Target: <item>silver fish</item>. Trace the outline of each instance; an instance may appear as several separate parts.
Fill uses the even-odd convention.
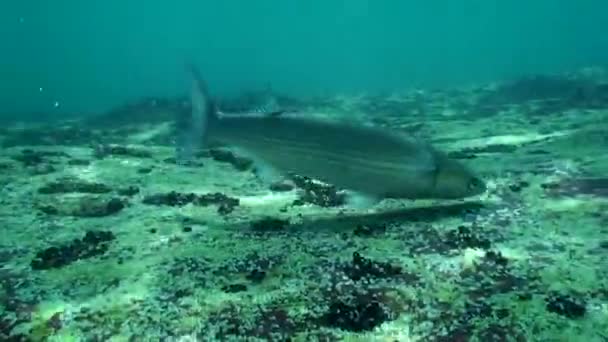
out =
[[[192,82],[191,92],[193,116],[200,124],[196,129],[205,143],[216,142],[240,148],[280,173],[285,175],[292,173],[320,180],[357,195],[377,201],[386,198],[419,199],[458,199],[480,194],[486,191],[485,183],[461,163],[450,159],[443,153],[430,146],[383,129],[315,119],[282,115],[253,115],[241,116],[219,115],[208,94],[206,84],[195,68],[191,68]]]

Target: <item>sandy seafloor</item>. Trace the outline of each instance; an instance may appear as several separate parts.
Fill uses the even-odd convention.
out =
[[[5,124],[0,132],[0,188],[0,341],[482,341],[608,341],[608,81],[604,70],[591,69],[573,74],[443,90],[419,90],[383,95],[335,96],[293,102],[303,113],[386,126],[430,141],[479,172],[489,185],[486,194],[463,201],[385,201],[367,210],[339,207],[339,197],[328,188],[305,190],[263,183],[244,160],[223,150],[202,153],[192,166],[178,166],[174,161],[174,148],[169,144],[172,106],[168,102],[148,100],[118,109],[101,120],[39,124]]]

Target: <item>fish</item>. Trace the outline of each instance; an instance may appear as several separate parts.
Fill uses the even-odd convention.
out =
[[[296,116],[282,115],[222,115],[214,105],[201,74],[194,66],[190,66],[191,86],[192,116],[198,124],[192,135],[200,137],[200,142],[204,147],[208,144],[222,144],[234,147],[254,158],[254,163],[275,176],[300,175],[333,185],[349,194],[349,202],[356,206],[367,206],[385,199],[460,199],[483,194],[486,190],[485,182],[461,162],[448,158],[446,154],[426,143],[383,128],[300,115]]]

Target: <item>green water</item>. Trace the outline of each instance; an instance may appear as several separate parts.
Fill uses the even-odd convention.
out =
[[[308,1],[130,1],[28,0],[5,2],[0,13],[0,35],[2,43],[0,58],[0,115],[39,112],[53,115],[97,113],[135,97],[153,95],[166,96],[184,93],[186,86],[183,65],[186,60],[196,61],[217,93],[235,93],[245,89],[271,84],[275,89],[295,95],[306,95],[342,92],[379,92],[412,87],[439,87],[514,77],[527,74],[563,71],[606,62],[608,55],[608,2],[588,0],[416,1],[400,0],[368,1],[364,0]]]

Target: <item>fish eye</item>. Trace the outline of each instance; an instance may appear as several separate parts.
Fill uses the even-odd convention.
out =
[[[473,178],[469,181],[468,185],[468,189],[470,190],[474,190],[479,188],[482,187],[482,181],[478,178]]]

